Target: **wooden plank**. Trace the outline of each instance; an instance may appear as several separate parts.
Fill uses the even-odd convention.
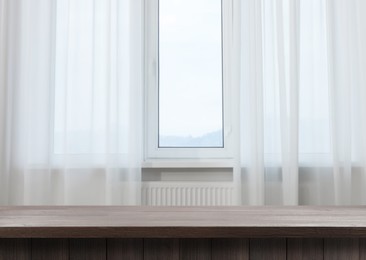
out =
[[[261,239],[250,239],[250,259],[257,260],[281,260],[286,259],[286,239],[284,238],[265,238]]]
[[[180,239],[180,259],[195,260],[210,260],[211,258],[211,239]]]
[[[0,239],[0,260],[30,260],[31,258],[31,240],[29,239]]]
[[[324,243],[323,239],[315,238],[290,238],[288,239],[287,240],[287,260],[305,260],[309,259],[316,260],[322,260],[324,251],[323,250],[323,243]]]
[[[144,260],[178,260],[179,258],[179,239],[162,239],[156,238],[158,239],[144,239]]]
[[[252,237],[262,238],[267,237],[297,237],[301,238],[314,237],[322,238],[327,237],[366,237],[366,207],[310,207],[306,206],[290,207],[158,207],[126,207],[120,206],[82,207],[78,206],[70,207],[59,207],[0,207],[0,237],[7,238],[124,238],[209,238],[220,238],[235,237],[239,238]]]
[[[324,240],[324,260],[359,260],[360,256],[359,239],[353,238],[327,238],[325,239]]]
[[[220,260],[224,259],[231,260],[249,260],[249,239],[231,238],[215,238],[217,239],[212,239],[212,259],[215,260]]]
[[[32,239],[32,259],[43,260],[68,260],[69,258],[69,244],[68,239]]]
[[[366,239],[361,239],[359,240],[360,256],[360,260],[366,260]]]
[[[106,239],[70,239],[69,243],[70,243],[69,251],[70,253],[70,260],[106,260]]]
[[[143,239],[107,239],[107,252],[108,260],[115,260],[119,259],[130,260],[136,260],[143,259]]]

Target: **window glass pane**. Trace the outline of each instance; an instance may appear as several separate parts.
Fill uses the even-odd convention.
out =
[[[159,147],[223,147],[223,99],[222,76],[222,43],[221,0],[159,0]]]

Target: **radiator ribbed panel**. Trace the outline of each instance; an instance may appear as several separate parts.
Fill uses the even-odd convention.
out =
[[[235,189],[232,183],[223,183],[213,182],[209,183],[185,182],[144,182],[142,189],[142,205],[159,206],[224,206],[235,205],[235,198],[234,193]]]

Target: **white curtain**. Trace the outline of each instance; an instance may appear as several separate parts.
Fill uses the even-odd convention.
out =
[[[140,197],[143,127],[143,0],[0,0],[0,205],[52,204],[56,205],[119,204],[140,204]],[[241,13],[240,155],[242,194],[242,203],[251,205],[274,204],[296,205],[301,204],[366,204],[366,49],[366,0],[239,0]]]
[[[366,198],[366,69],[366,1],[362,0],[241,0],[241,7],[241,113],[241,146],[242,198],[244,204],[283,204],[287,205],[310,204],[366,204]]]
[[[0,0],[0,205],[37,205],[52,204],[56,205],[121,204],[140,204],[141,163],[142,159],[142,112],[143,104],[142,81],[142,52],[143,48],[142,35],[143,8],[140,0]]]

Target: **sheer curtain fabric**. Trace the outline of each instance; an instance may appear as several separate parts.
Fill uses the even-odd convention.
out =
[[[143,129],[143,0],[0,0],[0,204],[140,204],[140,195]],[[234,8],[240,7],[240,33],[241,41],[234,44],[240,54],[240,140],[236,157],[240,163],[242,204],[259,205],[268,204],[287,205],[310,204],[364,204],[366,200],[366,137],[366,49],[366,1],[360,0],[234,0]]]
[[[16,0],[0,0],[0,178],[0,203],[12,205],[25,204],[85,205],[90,204],[139,204],[142,154],[142,22],[142,0],[80,0],[74,1],[38,0],[34,1]]]
[[[310,204],[364,204],[366,200],[365,186],[366,140],[366,89],[365,80],[366,58],[365,54],[366,38],[366,2],[361,0],[275,0],[241,0],[242,25],[241,46],[242,65],[241,100],[241,149],[242,195],[243,203],[258,205],[267,204],[283,204],[287,205]]]

